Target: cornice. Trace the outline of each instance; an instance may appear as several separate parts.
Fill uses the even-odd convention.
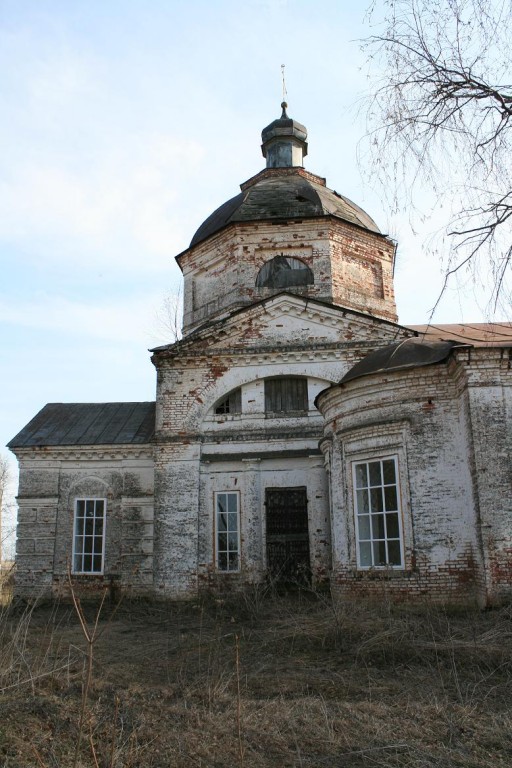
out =
[[[114,461],[150,459],[154,459],[154,445],[134,445],[110,446],[106,445],[92,446],[69,446],[36,446],[16,448],[15,452],[18,458],[25,461],[29,460],[54,461],[60,462],[109,460]]]
[[[205,361],[220,357],[225,362],[231,358],[236,358],[239,364],[245,362],[252,364],[267,362],[270,357],[275,363],[288,362],[298,362],[316,360],[338,359],[337,352],[344,350],[361,350],[363,354],[381,345],[389,344],[389,339],[368,338],[355,341],[337,342],[322,342],[310,343],[258,345],[247,347],[211,347],[207,349],[193,350],[185,350],[181,353],[163,355],[157,362],[157,366],[164,366],[168,360],[171,365],[176,361]]]

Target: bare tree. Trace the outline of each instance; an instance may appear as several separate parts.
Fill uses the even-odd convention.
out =
[[[4,532],[3,519],[8,503],[7,498],[9,482],[11,478],[8,459],[4,456],[0,455],[0,567],[3,560],[3,538]]]
[[[181,330],[183,315],[183,293],[182,284],[180,284],[177,290],[173,293],[166,296],[163,300],[160,310],[156,313],[157,329],[156,333],[160,337],[167,343],[173,343],[177,341],[181,338]]]
[[[382,32],[362,42],[374,70],[380,72],[368,109],[370,147],[373,166],[387,190],[394,190],[394,202],[398,207],[412,204],[426,184],[450,213],[448,231],[450,246],[445,275],[445,286],[452,275],[466,266],[477,274],[480,267],[492,272],[487,297],[494,311],[499,301],[510,307],[511,297],[509,280],[512,263],[512,145],[512,17],[511,0],[385,0],[383,22],[378,24]],[[372,9],[372,20],[377,12],[376,3]]]

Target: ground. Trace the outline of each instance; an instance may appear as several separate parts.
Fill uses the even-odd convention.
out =
[[[3,610],[0,643],[0,765],[4,768],[71,768],[268,767],[362,768],[367,766],[416,768],[509,766],[512,761],[510,690],[512,679],[512,611],[508,608],[481,613],[476,610],[452,613],[440,607],[372,606],[335,602],[329,595],[304,592],[279,596],[255,589],[238,596],[186,604],[123,601],[116,611],[108,601],[103,605],[92,650],[92,671],[83,713],[82,738],[78,736],[87,675],[88,644],[75,609],[71,605],[11,606]],[[98,606],[84,607],[87,631],[92,632]]]

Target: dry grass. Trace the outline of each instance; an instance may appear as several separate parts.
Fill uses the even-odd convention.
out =
[[[511,738],[512,622],[509,610],[449,614],[441,609],[337,604],[314,595],[273,596],[247,595],[243,598],[184,605],[142,602],[122,605],[111,620],[105,608],[98,622],[101,635],[96,643],[78,764],[93,768],[235,767],[262,768],[278,766],[356,768],[370,766],[420,768],[440,767],[493,768],[512,764]],[[40,606],[27,611],[13,606],[0,621],[0,765],[4,768],[66,768],[73,765],[79,729],[83,684],[87,674],[87,646],[78,617],[71,606]],[[87,622],[95,623],[95,608],[84,611]]]

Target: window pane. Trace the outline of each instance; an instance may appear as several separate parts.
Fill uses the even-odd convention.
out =
[[[84,516],[85,510],[85,500],[78,500],[77,503],[77,517],[80,516]]]
[[[219,514],[217,518],[217,526],[219,531],[226,531],[227,529],[227,515],[225,514]]]
[[[94,500],[87,500],[86,503],[86,516],[91,518],[94,514],[95,507],[95,503]]]
[[[393,511],[397,510],[398,506],[397,491],[396,486],[388,486],[384,488],[384,491],[386,511]]]
[[[386,557],[386,541],[378,541],[373,543],[374,561],[374,565],[379,566],[383,566],[387,564]]]
[[[371,498],[371,509],[372,513],[382,512],[384,508],[383,505],[382,489],[380,488],[373,488],[370,490]]]
[[[371,519],[372,527],[372,535],[373,539],[385,539],[384,519],[384,515],[372,515]]]
[[[386,517],[387,537],[391,539],[398,539],[399,535],[399,531],[398,514],[387,514]]]
[[[219,570],[224,571],[225,571],[229,568],[227,566],[228,564],[227,552],[220,552],[219,550],[218,555],[218,566]]]
[[[92,536],[86,536],[84,537],[83,538],[83,552],[86,553],[90,553],[92,552],[93,544],[93,540]]]
[[[237,532],[238,528],[238,517],[237,513],[229,513],[228,516],[228,530],[231,531]]]
[[[362,488],[367,487],[368,483],[367,482],[367,464],[358,464],[355,471],[356,481],[356,488]]]
[[[230,552],[228,555],[229,570],[232,571],[237,570],[239,566],[238,565],[238,552]]]
[[[357,510],[359,514],[368,513],[370,510],[369,503],[368,490],[357,490]]]
[[[227,549],[227,534],[225,533],[220,533],[219,531],[218,538],[218,547],[219,551],[226,551]]]
[[[217,508],[219,512],[226,512],[227,510],[226,498],[226,494],[218,494],[217,497]]]
[[[238,549],[238,535],[235,531],[235,533],[229,533],[228,536],[228,547],[229,551],[237,551]]]
[[[234,493],[232,493],[227,495],[228,501],[228,511],[231,513],[235,512],[236,514],[238,507],[238,494]]]
[[[359,546],[360,556],[360,563],[362,567],[372,567],[372,552],[371,548],[372,546],[370,542],[361,542]]]
[[[359,536],[360,540],[370,539],[370,517],[367,515],[363,515],[358,518]]]
[[[389,564],[398,566],[402,565],[400,541],[389,541],[388,544]]]
[[[381,477],[381,462],[380,461],[376,462],[370,462],[368,465],[369,474],[370,482],[370,486],[379,486],[382,484]]]
[[[396,484],[395,469],[395,464],[394,460],[386,460],[382,462],[383,468],[384,484]]]
[[[84,532],[86,536],[92,536],[94,532],[94,519],[91,517],[86,517],[83,522],[84,526]]]

